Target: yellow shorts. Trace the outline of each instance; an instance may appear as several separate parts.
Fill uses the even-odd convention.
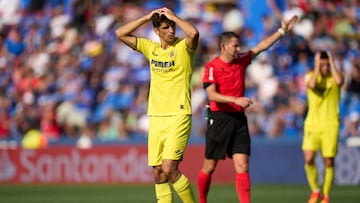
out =
[[[179,115],[175,116],[150,116],[149,130],[148,141],[148,166],[157,166],[162,164],[162,160],[166,159],[171,160],[182,160],[183,155],[188,141],[190,136],[192,120],[191,119],[191,115]]]
[[[332,125],[334,126],[329,126],[317,127],[317,129],[314,125],[313,127],[308,126],[310,127],[305,126],[304,129],[304,135],[303,139],[302,148],[304,150],[318,151],[320,149],[323,157],[331,158],[336,156],[337,152],[338,145],[339,127],[338,125]]]

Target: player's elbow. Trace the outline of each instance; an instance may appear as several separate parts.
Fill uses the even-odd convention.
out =
[[[126,31],[121,28],[123,27],[119,27],[115,32],[116,36],[120,39],[124,38],[124,37],[128,36],[127,32],[124,32]]]
[[[120,39],[123,35],[124,37],[124,35],[120,28],[115,31],[116,36]]]
[[[198,30],[196,29],[195,29],[193,30],[189,33],[188,34],[189,38],[194,39],[196,40],[197,38],[198,40],[200,35]]]
[[[306,87],[310,89],[314,89],[315,88],[315,84],[309,83],[305,85],[307,86]]]
[[[217,102],[217,97],[213,94],[208,94],[208,100],[210,101]]]
[[[344,84],[344,80],[343,77],[341,77],[336,80],[336,84],[339,86],[342,86]]]

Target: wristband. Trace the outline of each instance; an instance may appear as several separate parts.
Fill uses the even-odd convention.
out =
[[[279,28],[277,31],[282,35],[280,36],[284,36],[286,33],[284,29],[283,28]]]

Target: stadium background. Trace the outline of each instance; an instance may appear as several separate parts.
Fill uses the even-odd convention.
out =
[[[335,181],[336,185],[360,185],[360,147],[355,145],[359,135],[360,62],[359,39],[360,2],[356,1],[294,0],[245,0],[143,1],[110,0],[94,1],[68,0],[0,0],[0,41],[1,46],[0,57],[0,183],[148,183],[153,181],[146,163],[146,142],[147,122],[146,111],[149,76],[146,60],[139,54],[120,43],[114,35],[114,30],[123,23],[140,16],[154,8],[165,6],[172,8],[178,15],[192,21],[200,31],[201,39],[197,53],[193,79],[193,129],[183,168],[193,182],[200,167],[203,150],[205,121],[203,117],[206,98],[200,82],[203,65],[217,53],[217,35],[226,29],[240,33],[240,40],[243,50],[249,49],[266,36],[276,31],[280,24],[280,16],[288,17],[297,14],[302,18],[295,29],[252,63],[247,74],[247,95],[256,101],[255,105],[247,111],[253,146],[250,170],[254,183],[272,183],[305,184],[301,151],[302,126],[306,110],[306,98],[303,76],[313,65],[312,57],[315,50],[327,49],[333,53],[338,67],[343,69],[346,79],[341,98],[341,123],[339,155],[336,160],[337,171]],[[233,181],[232,165],[228,159],[220,171],[216,172],[215,181],[219,183],[228,183]],[[157,40],[149,25],[141,28],[136,34]],[[35,150],[28,150],[20,147],[25,138],[30,141],[29,148],[42,148]],[[45,143],[37,143],[38,136],[45,137]]]

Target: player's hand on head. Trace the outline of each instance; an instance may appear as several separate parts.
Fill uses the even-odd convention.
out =
[[[151,19],[153,15],[157,13],[160,14],[161,10],[161,8],[157,8],[159,9],[155,9],[151,11],[148,15],[148,18]]]
[[[329,61],[333,61],[333,57],[330,51],[326,51],[327,55],[328,55]]]
[[[318,65],[320,62],[320,52],[316,52],[315,54],[315,58],[314,59],[315,65]]]
[[[160,9],[160,14],[164,14],[169,20],[173,20],[173,18],[175,15],[175,13],[173,11],[166,7],[164,7]]]

